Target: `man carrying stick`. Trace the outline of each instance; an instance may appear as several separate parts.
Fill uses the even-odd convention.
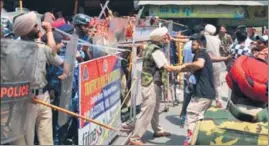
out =
[[[32,81],[31,82],[32,95],[36,98],[45,102],[50,102],[50,97],[48,92],[45,87],[47,86],[46,73],[46,62],[53,64],[57,66],[60,66],[64,64],[63,60],[55,52],[55,51],[42,43],[37,41],[39,37],[40,31],[40,27],[37,23],[37,17],[34,11],[17,17],[14,22],[13,26],[15,35],[20,36],[22,40],[36,42],[37,44],[36,46],[38,50],[37,52],[37,56],[35,64],[35,73]],[[28,120],[26,126],[25,144],[30,145],[34,145],[34,140],[35,126],[37,129],[37,133],[40,145],[53,145],[52,118],[52,113],[51,108],[38,104],[31,102],[28,105],[28,113],[29,117],[27,117]],[[44,22],[43,21],[42,25],[46,32],[46,37],[47,35],[48,40],[54,40],[51,24]],[[58,78],[62,79],[67,78],[67,70],[65,70],[63,75]]]

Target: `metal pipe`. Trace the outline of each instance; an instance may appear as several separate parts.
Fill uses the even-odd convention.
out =
[[[78,42],[78,45],[88,46],[89,47],[104,48],[111,50],[115,50],[125,52],[129,52],[131,51],[126,49],[122,49],[111,47],[98,45],[94,45],[89,43],[84,43]],[[71,41],[66,41],[64,40],[61,42],[65,43],[69,43]]]

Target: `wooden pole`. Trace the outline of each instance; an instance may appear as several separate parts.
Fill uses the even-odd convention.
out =
[[[74,15],[78,14],[77,13],[78,9],[78,0],[75,0]]]
[[[183,63],[183,43],[181,42],[177,42],[178,53],[179,65],[182,65]],[[184,81],[183,83],[183,78],[182,73],[179,73],[178,75],[178,79],[180,83],[180,85],[183,85]]]
[[[100,13],[98,17],[100,20],[103,14],[104,12],[105,14],[105,9],[107,9],[109,2],[109,0],[107,0]]]
[[[23,2],[22,0],[21,0],[19,1],[20,7],[20,11],[22,14]]]
[[[87,122],[91,122],[95,124],[111,130],[116,131],[117,131],[117,129],[105,124],[99,122],[89,118],[81,116],[78,114],[65,109],[60,107],[56,106],[53,105],[40,100],[35,98],[31,99],[33,100],[33,102],[44,105],[48,107],[52,107],[51,108],[62,112],[70,115],[77,118],[80,118],[87,121]]]

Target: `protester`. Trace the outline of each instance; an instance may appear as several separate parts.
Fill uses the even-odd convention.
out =
[[[266,36],[258,36],[256,37],[257,45],[257,50],[253,53],[255,54],[253,54],[255,58],[258,58],[266,62],[267,64],[268,62],[268,35],[264,35]]]
[[[236,34],[238,31],[245,32],[247,33],[247,29],[245,25],[239,25],[236,30],[234,34],[236,38],[234,42],[234,44],[239,44],[238,40],[237,39]],[[245,45],[246,47],[250,47],[251,46],[251,42],[254,40],[252,40],[248,37],[248,33],[247,36],[247,37],[245,41]]]
[[[236,33],[236,38],[238,41],[238,43],[234,43],[231,47],[231,55],[233,56],[233,60],[234,60],[241,56],[242,55],[247,55],[247,56],[251,55],[251,47],[250,49],[251,43],[249,46],[246,41],[247,37],[247,32],[244,30],[238,30]],[[228,67],[229,69],[232,64],[232,63],[228,65]]]
[[[224,57],[228,56],[230,52],[230,47],[233,42],[232,37],[228,34],[226,29],[225,26],[221,25],[223,26],[220,26],[218,36],[221,41],[220,51],[220,55]],[[227,66],[227,62],[225,62],[226,64]]]
[[[207,42],[206,49],[212,61],[214,62],[213,65],[214,84],[216,92],[216,103],[217,107],[222,108],[221,88],[221,82],[220,75],[222,70],[225,71],[225,66],[223,62],[226,61],[228,61],[231,57],[232,56],[228,56],[224,57],[220,56],[220,48],[221,42],[219,38],[213,35],[216,33],[216,27],[210,24],[207,24],[205,27],[205,32],[204,34]]]
[[[146,131],[150,123],[150,121],[154,132],[154,137],[163,137],[170,136],[170,133],[164,131],[164,130],[159,124],[159,111],[161,95],[162,89],[161,88],[164,78],[161,77],[164,72],[163,66],[164,68],[167,64],[167,61],[161,49],[169,42],[168,30],[164,27],[160,28],[156,28],[150,35],[151,41],[143,51],[143,63],[141,83],[142,87],[142,100],[141,111],[139,116],[135,124],[135,127],[132,135],[130,139],[130,144],[135,145],[141,145],[145,144],[140,140]]]
[[[193,132],[197,122],[202,119],[204,114],[206,111],[211,105],[216,96],[215,89],[214,90],[213,68],[212,61],[204,46],[206,46],[206,38],[203,36],[199,34],[195,34],[190,38],[192,41],[192,51],[195,55],[192,63],[186,63],[180,66],[169,66],[166,68],[168,71],[181,72],[193,72],[194,75],[196,79],[196,83],[194,87],[194,92],[190,102],[187,109],[187,117],[186,122],[188,133],[187,140],[186,138],[185,144],[190,144],[190,142],[192,138]]]
[[[63,65],[63,60],[59,56],[54,53],[53,49],[46,46],[37,40],[39,37],[40,31],[40,27],[37,23],[37,16],[33,11],[28,13],[20,16],[16,18],[13,25],[14,33],[18,36],[20,36],[22,40],[29,41],[37,42],[38,51],[37,56],[35,72],[34,80],[31,83],[31,87],[33,94],[33,98],[37,98],[46,102],[50,102],[49,94],[46,88],[47,84],[46,75],[46,62],[59,66]],[[29,115],[28,120],[26,124],[26,130],[25,141],[27,145],[34,145],[34,134],[36,128],[40,146],[41,145],[53,145],[52,119],[52,113],[51,108],[38,104],[31,102],[28,105],[28,111]],[[46,23],[43,23],[43,28],[45,29],[48,41],[54,39],[52,32],[52,28],[50,24]],[[58,78],[62,79],[66,78],[67,74],[67,70]]]
[[[255,40],[256,36],[256,29],[252,27],[251,27],[249,28],[248,29],[248,38],[252,39],[250,40]]]
[[[180,125],[183,126],[185,126],[184,125],[186,114],[187,107],[190,101],[193,94],[193,87],[196,83],[196,79],[195,79],[194,75],[189,72],[188,72],[184,74],[184,89],[183,87],[184,99],[182,109],[180,115]],[[190,63],[193,61],[193,57],[194,55],[192,52],[192,41],[190,40],[184,45],[183,50],[183,63]],[[204,29],[205,28],[201,25],[197,25],[193,30],[193,33],[201,33]]]

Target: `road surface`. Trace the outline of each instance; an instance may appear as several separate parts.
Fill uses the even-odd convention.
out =
[[[147,131],[142,139],[146,144],[147,145],[183,145],[184,140],[187,133],[186,129],[180,127],[179,124],[179,115],[181,111],[182,104],[180,103],[179,105],[174,107],[170,107],[168,112],[163,112],[160,116],[160,124],[166,131],[171,132],[171,136],[166,138],[167,137],[159,138],[153,138],[153,132],[151,126],[149,126]],[[228,87],[225,81],[225,75],[223,72],[222,77],[222,92],[221,94],[224,100],[223,101],[223,106],[226,107],[227,103],[227,97],[229,96],[229,92]],[[110,145],[123,145],[126,140],[127,142],[128,136],[127,134],[117,137],[114,142]],[[179,95],[179,101],[183,101],[183,97],[182,90],[177,91],[177,95]]]

